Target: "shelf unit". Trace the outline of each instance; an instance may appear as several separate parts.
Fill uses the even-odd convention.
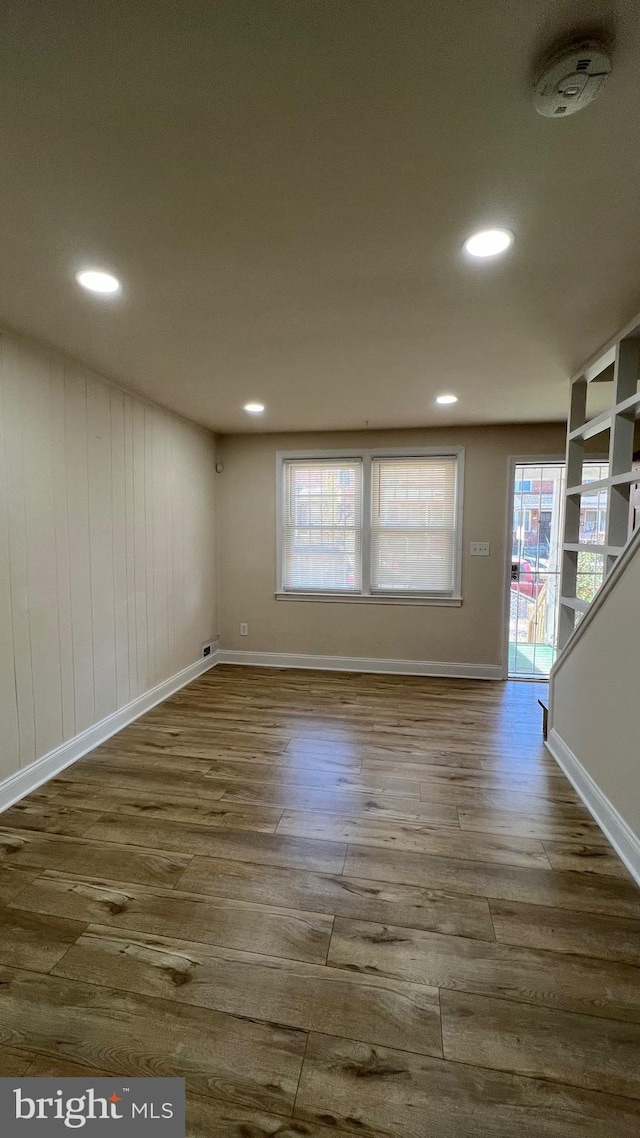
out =
[[[566,467],[567,474],[558,646],[561,651],[576,628],[576,617],[589,609],[589,602],[577,597],[579,556],[585,553],[597,553],[603,557],[605,578],[612,569],[630,537],[630,487],[640,481],[640,470],[633,468],[635,422],[640,416],[640,393],[638,386],[640,363],[640,315],[590,360],[572,380],[567,436]],[[606,528],[604,545],[579,542],[581,496],[606,490]],[[597,481],[583,482],[583,463],[590,458],[584,444],[606,431],[610,431],[608,454],[608,476]],[[610,408],[590,419],[586,418],[588,385],[612,365],[614,369],[612,402]]]

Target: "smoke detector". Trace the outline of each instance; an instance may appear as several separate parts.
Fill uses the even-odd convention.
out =
[[[560,118],[573,114],[585,107],[599,95],[612,69],[611,57],[603,45],[594,41],[585,40],[571,43],[547,58],[535,87],[535,105],[537,112],[546,117]]]

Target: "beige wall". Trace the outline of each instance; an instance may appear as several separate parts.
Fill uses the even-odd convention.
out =
[[[0,346],[0,779],[16,772],[201,657],[201,643],[217,634],[214,561],[214,438],[207,432],[110,386],[93,373],[4,333]]]
[[[640,729],[638,713],[638,656],[640,609],[640,551],[634,557],[604,599],[601,608],[594,609],[591,620],[581,636],[563,658],[556,675],[553,687],[552,726],[640,841]]]
[[[243,650],[496,665],[502,664],[509,456],[563,455],[564,451],[564,426],[547,424],[508,428],[488,427],[461,429],[230,436],[220,439],[219,454],[225,468],[219,479],[219,529],[222,647]],[[276,572],[276,452],[280,450],[391,446],[433,446],[464,445],[466,453],[464,514],[463,605],[459,608],[275,600]],[[490,558],[468,557],[470,540],[488,540],[491,544]],[[239,637],[239,622],[249,623],[249,637]]]

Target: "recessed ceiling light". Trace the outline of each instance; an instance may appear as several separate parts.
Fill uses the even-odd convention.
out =
[[[77,282],[84,288],[94,293],[109,294],[117,292],[121,287],[118,279],[110,273],[101,270],[91,269],[79,271],[76,275]]]
[[[453,394],[442,394],[436,397],[436,402],[441,405],[445,405],[454,404],[458,401],[458,397]]]
[[[262,403],[254,402],[250,402],[244,405],[244,410],[251,414],[261,414],[264,412],[265,408]]]
[[[472,256],[480,258],[495,256],[505,251],[513,242],[513,234],[507,229],[490,229],[479,231],[470,236],[464,244],[465,251]]]

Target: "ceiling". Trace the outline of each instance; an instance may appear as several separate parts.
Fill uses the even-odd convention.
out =
[[[4,0],[0,46],[0,320],[88,363],[124,386],[219,431],[323,429],[559,419],[566,415],[568,374],[640,308],[640,9],[635,0],[473,0],[119,0]],[[615,36],[614,72],[600,101],[566,121],[545,120],[534,112],[530,90],[532,61],[559,36],[602,21]],[[513,250],[494,262],[470,263],[460,248],[471,231],[496,223],[514,230]],[[123,281],[122,296],[97,300],[76,287],[74,273],[89,264],[113,270]],[[434,406],[434,395],[451,389],[461,397],[454,409]],[[241,408],[251,398],[268,405],[261,420],[251,419]]]

